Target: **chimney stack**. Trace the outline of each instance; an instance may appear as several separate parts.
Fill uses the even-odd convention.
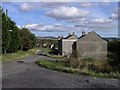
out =
[[[65,38],[62,36],[61,34],[61,38]]]
[[[86,35],[85,31],[82,31],[82,36]]]
[[[72,35],[70,34],[72,33],[68,33],[68,36]]]
[[[6,8],[6,14],[8,17],[8,10]]]
[[[73,34],[74,35],[75,35],[74,31]]]

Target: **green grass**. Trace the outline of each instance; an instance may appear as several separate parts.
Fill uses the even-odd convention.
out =
[[[49,48],[41,48],[41,50],[43,53],[48,55],[50,50]]]
[[[60,55],[52,55],[48,54],[47,56],[53,58],[59,59],[63,59],[66,58]]]
[[[86,68],[81,69],[69,67],[65,66],[65,62],[61,61],[63,62],[60,62],[56,61],[58,62],[54,61],[43,60],[39,60],[35,63],[38,64],[38,65],[52,70],[63,71],[61,72],[71,73],[75,73],[84,75],[88,75],[96,77],[109,78],[119,78],[120,80],[120,73],[119,72],[113,73],[115,72],[108,73],[110,74],[106,73],[100,73],[102,72],[96,73],[95,71],[86,69]]]
[[[0,57],[2,57],[2,63],[4,63],[15,60],[21,59],[25,57],[30,56],[36,54],[39,50],[40,52],[40,48],[35,48],[31,49],[27,51],[20,51],[13,53],[8,53],[4,54],[1,56]]]

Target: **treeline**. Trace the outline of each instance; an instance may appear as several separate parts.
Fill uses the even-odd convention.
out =
[[[17,50],[22,50],[27,51],[27,50],[32,48],[35,47],[36,43],[36,38],[34,34],[33,34],[26,28],[19,29],[16,25],[16,23],[12,20],[10,20],[12,19],[8,16],[7,11],[6,9],[6,13],[4,13],[2,8],[0,8],[0,12],[2,15],[2,51],[3,55],[5,53],[13,53],[19,51]]]

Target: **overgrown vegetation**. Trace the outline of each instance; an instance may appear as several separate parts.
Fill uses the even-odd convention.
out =
[[[120,73],[120,41],[118,40],[112,40],[114,41],[109,41],[108,44],[108,55],[109,63],[113,68],[115,71],[119,71]]]
[[[71,57],[67,58],[63,61],[52,61],[42,60],[38,60],[36,63],[39,65],[49,69],[61,71],[66,72],[73,73],[77,73],[81,74],[94,76],[98,77],[113,78],[120,78],[120,60],[119,62],[120,58],[119,56],[120,54],[120,41],[116,41],[118,40],[114,41],[108,41],[108,59],[106,60],[94,60],[90,58],[84,59],[79,60],[75,55],[76,55],[76,52],[71,55]]]
[[[36,38],[34,34],[33,34],[26,28],[19,29],[16,25],[16,23],[14,21],[10,20],[12,19],[8,16],[7,11],[6,9],[6,13],[4,13],[2,8],[0,8],[0,12],[2,15],[2,52],[3,54],[8,53],[13,53],[18,51],[19,50],[27,51],[28,50],[35,47],[36,45]]]
[[[68,66],[68,63],[66,66],[66,61],[54,61],[42,60],[38,60],[36,63],[41,66],[49,69],[54,70],[60,71],[68,73],[75,73],[84,75],[88,75],[97,77],[112,78],[120,78],[120,73],[119,72],[113,73],[115,72],[106,73],[108,72],[103,73],[101,72],[97,72],[94,70],[93,70],[86,68],[81,67],[83,68],[77,68],[70,66]],[[85,67],[87,67],[86,65]]]
[[[111,66],[109,65],[107,60],[100,60],[102,61],[99,60],[85,59],[78,60],[78,59],[70,57],[70,59],[69,57],[66,61],[66,66],[69,67],[76,68],[80,69],[91,70],[97,73],[101,73],[99,72],[104,73],[111,73],[113,70]]]
[[[101,77],[116,78],[120,78],[120,61],[119,63],[120,57],[119,58],[120,50],[120,41],[116,41],[118,40],[114,41],[108,41],[108,59],[106,60],[94,60],[90,58],[78,60],[76,56],[76,52],[73,52],[71,56],[72,57],[66,58],[64,56],[64,58],[60,56],[52,55],[48,54],[49,57],[52,57],[58,59],[65,59],[64,61],[62,60],[60,62],[60,60],[56,62],[57,61],[52,61],[40,60],[36,63],[39,65],[45,67],[49,69],[50,69],[66,72],[74,73],[78,73],[82,74],[95,76],[97,77]]]

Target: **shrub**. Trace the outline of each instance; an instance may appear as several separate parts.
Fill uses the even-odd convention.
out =
[[[66,62],[66,66],[69,67],[78,68],[79,66],[79,60],[75,58],[71,57],[69,58],[67,58]]]
[[[67,67],[78,68],[84,70],[92,70],[98,73],[100,72],[103,73],[109,73],[113,70],[111,66],[109,64],[107,60],[102,61],[104,60],[100,61],[101,60],[94,60],[90,58],[86,59],[83,59],[79,60],[75,58],[71,57],[67,59],[66,64]]]
[[[120,53],[120,41],[118,40],[111,40],[113,41],[108,41],[108,59],[109,57],[108,61],[109,59],[109,63],[114,69],[114,71],[119,71],[120,73],[120,55],[119,57]]]
[[[95,61],[91,64],[90,69],[95,71],[96,72],[109,73],[113,70],[112,68],[108,63],[108,61],[104,60],[106,61]]]

